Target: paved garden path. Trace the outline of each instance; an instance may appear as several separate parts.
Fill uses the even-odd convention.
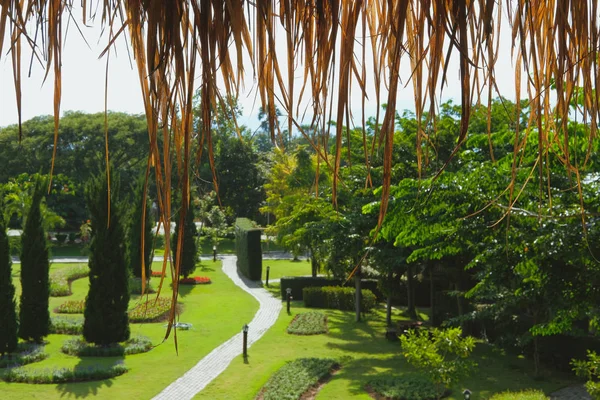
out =
[[[240,332],[225,342],[203,358],[191,369],[156,396],[153,400],[180,400],[191,399],[221,373],[225,370],[232,360],[242,353],[242,333]],[[248,348],[266,332],[276,321],[279,316],[282,305],[281,300],[275,298],[266,290],[262,288],[260,283],[248,280],[237,272],[235,256],[222,256],[223,270],[228,277],[237,285],[254,297],[260,303],[260,308],[249,325],[248,340]]]
[[[551,394],[550,396],[551,400],[590,400],[592,399],[583,385],[576,385],[572,386],[569,386]]]

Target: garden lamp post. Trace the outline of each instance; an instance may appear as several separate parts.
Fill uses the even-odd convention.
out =
[[[213,259],[214,263],[216,261],[217,253],[217,246],[215,245],[213,245]]]
[[[249,327],[246,323],[243,327],[243,357],[246,358],[247,356],[247,339]]]
[[[469,389],[465,389],[463,392],[464,398],[466,400],[470,400],[471,396],[471,391]]]
[[[292,295],[292,290],[291,288],[287,288],[286,290],[287,298],[287,313],[290,314],[290,303],[292,298],[291,293]]]
[[[269,287],[269,280],[270,266],[267,266],[266,271],[266,286]]]

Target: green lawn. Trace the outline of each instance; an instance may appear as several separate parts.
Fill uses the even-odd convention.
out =
[[[268,331],[263,338],[249,349],[248,363],[244,363],[242,356],[235,358],[227,370],[197,395],[196,399],[253,399],[273,373],[287,361],[302,357],[330,357],[342,359],[342,368],[318,394],[316,399],[371,399],[363,387],[370,377],[380,373],[405,374],[412,370],[400,354],[399,343],[393,343],[384,339],[384,319],[382,311],[372,314],[364,323],[353,323],[354,313],[329,310],[323,310],[329,317],[329,333],[315,336],[297,336],[287,334],[285,329],[296,313],[309,311],[294,301],[291,316],[287,315],[284,307],[275,326]],[[567,376],[548,373],[543,380],[536,380],[528,374],[534,369],[528,360],[500,354],[489,345],[479,344],[472,358],[480,365],[472,377],[455,386],[449,399],[457,400],[462,399],[462,390],[467,387],[474,392],[472,400],[487,399],[491,394],[509,389],[514,390],[537,388],[549,393],[572,383]],[[397,321],[400,316],[396,314]]]
[[[194,324],[190,331],[177,331],[179,351],[177,355],[173,342],[173,336],[161,345],[165,332],[164,323],[140,324],[131,324],[131,333],[144,335],[150,338],[158,346],[148,353],[123,357],[130,371],[121,377],[102,381],[70,384],[48,385],[21,384],[0,382],[0,399],[53,399],[94,397],[98,399],[150,399],[188,370],[204,356],[235,334],[239,332],[244,323],[251,320],[258,308],[258,303],[249,295],[236,286],[222,273],[220,262],[210,263],[203,269],[198,269],[194,275],[209,276],[213,283],[209,285],[181,286],[180,301],[183,306],[183,312],[178,320]],[[112,364],[122,359],[118,357],[106,358],[82,358],[64,355],[58,350],[63,342],[70,337],[66,335],[50,335],[47,339],[49,343],[45,349],[51,356],[42,362],[31,364],[25,368],[83,367],[96,364]],[[50,309],[67,300],[84,299],[88,286],[88,279],[84,278],[73,282],[73,296],[50,299]],[[19,286],[19,263],[12,266],[15,283]],[[170,279],[163,286],[163,295],[170,296]],[[53,264],[52,269],[64,268],[70,264]],[[152,278],[153,287],[158,288],[159,278]],[[132,297],[131,306],[135,305],[140,296]],[[157,262],[152,268],[159,271],[160,267]],[[83,318],[79,315],[73,318]]]
[[[295,262],[291,260],[285,260],[263,260],[262,275],[262,280],[265,281],[266,277],[266,270],[268,265],[270,268],[269,279],[278,279],[284,276],[311,276],[311,267],[310,262],[306,262],[303,258],[299,261]]]

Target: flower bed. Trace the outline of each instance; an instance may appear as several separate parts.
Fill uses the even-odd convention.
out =
[[[64,314],[83,314],[85,307],[85,300],[76,301],[70,300],[61,304],[53,310],[55,313]]]
[[[106,346],[100,346],[85,342],[85,341],[82,337],[66,340],[60,350],[64,353],[74,356],[103,357],[108,357],[137,354],[147,352],[152,349],[152,343],[148,338],[139,336],[138,337],[134,337],[122,343]]]
[[[74,280],[89,276],[89,267],[86,265],[77,265],[72,267],[67,268],[51,273],[49,278],[50,282],[50,296],[55,297],[60,297],[72,295],[70,283]]]
[[[312,335],[326,333],[327,331],[327,316],[321,312],[314,311],[299,314],[292,320],[287,328],[287,332],[291,334],[304,335]]]
[[[151,271],[151,277],[162,277],[163,275],[162,271]]]
[[[0,368],[4,368],[8,367],[12,368],[44,360],[50,355],[44,352],[44,345],[28,343],[19,343],[17,347],[17,351],[9,356],[7,355],[0,356]]]
[[[181,278],[179,281],[180,284],[187,284],[191,285],[204,284],[210,284],[211,282],[210,278],[206,277],[198,276],[194,276],[196,277]]]
[[[159,298],[157,299],[149,299],[148,301],[140,303],[128,312],[130,322],[157,322],[166,319],[171,308],[171,298]]]
[[[112,366],[104,366],[100,365],[86,368],[64,368],[52,369],[48,368],[40,369],[18,368],[12,368],[4,375],[3,379],[8,382],[13,382],[37,384],[50,384],[99,380],[109,379],[126,373],[129,369],[124,365],[120,363]]]
[[[81,335],[83,331],[83,321],[51,316],[50,333],[53,334],[77,335]]]

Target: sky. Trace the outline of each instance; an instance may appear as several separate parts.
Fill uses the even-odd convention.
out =
[[[106,58],[98,59],[106,44],[106,34],[102,37],[98,22],[89,27],[79,24],[88,43],[87,44],[71,22],[64,48],[62,66],[62,91],[61,114],[68,110],[92,113],[104,111],[104,105]],[[131,63],[124,40],[119,40],[116,51],[111,53],[108,86],[108,110],[130,113],[144,113],[143,104],[137,71]],[[53,74],[51,70],[44,83],[45,70],[36,60],[29,71],[30,54],[23,45],[22,77],[22,117],[24,121],[39,115],[53,115]],[[0,57],[0,127],[18,122],[11,58],[6,51]],[[508,21],[504,17],[499,61],[497,67],[496,78],[504,96],[514,100],[514,67],[511,59],[510,36]],[[256,94],[254,78],[249,70],[245,78],[246,86],[239,96],[239,102],[243,110],[243,116],[238,122],[253,129],[258,127],[258,113],[260,102]],[[454,57],[448,70],[448,85],[443,89],[441,101],[451,100],[460,103],[460,81],[458,73],[458,64]],[[398,97],[398,110],[413,109],[414,105],[412,84],[401,87]],[[356,121],[360,121],[361,101],[357,86],[351,99],[351,109]],[[368,90],[369,97],[366,109],[367,117],[376,114],[373,90]],[[404,59],[401,76],[410,77],[408,59]],[[302,83],[302,69],[298,69],[296,84],[298,93]],[[372,79],[367,79],[367,87],[372,88]],[[4,49],[8,49],[8,44],[5,40]],[[74,16],[80,15],[75,9]],[[281,61],[285,66],[285,56]],[[306,117],[304,123],[311,122]]]

